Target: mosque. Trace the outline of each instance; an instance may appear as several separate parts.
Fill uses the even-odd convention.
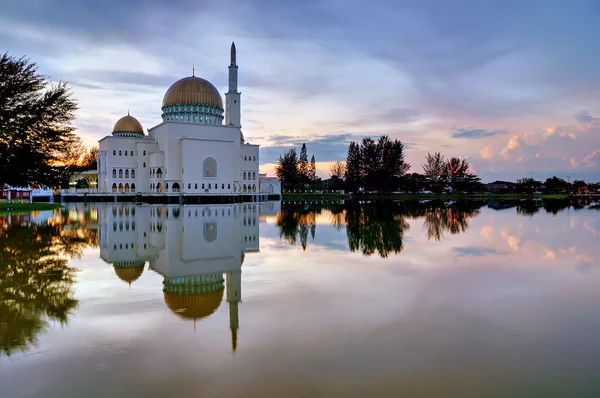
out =
[[[193,74],[177,81],[165,93],[162,103],[162,122],[145,132],[140,122],[129,113],[116,122],[111,135],[99,140],[98,171],[98,191],[104,194],[127,195],[161,198],[168,202],[185,203],[196,203],[209,201],[228,202],[252,201],[257,198],[279,199],[281,194],[280,180],[259,173],[259,146],[247,143],[241,130],[241,94],[238,90],[238,69],[235,44],[232,42],[229,69],[229,90],[225,94],[226,110],[220,93],[212,83]]]
[[[260,249],[259,230],[260,216],[275,215],[282,209],[279,200],[271,202],[181,206],[142,206],[126,203],[99,203],[95,205],[98,219],[98,242],[100,249],[100,256],[106,263],[111,264],[118,278],[131,286],[149,269],[163,276],[162,293],[166,308],[175,316],[183,321],[196,323],[208,318],[218,310],[225,300],[228,305],[232,352],[237,349],[239,324],[238,307],[242,300],[241,284],[242,266],[247,254],[258,253]]]

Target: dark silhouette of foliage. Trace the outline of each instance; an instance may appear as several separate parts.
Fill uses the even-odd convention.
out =
[[[62,185],[70,177],[72,164],[66,162],[82,143],[79,137],[75,136],[72,124],[77,106],[76,102],[72,99],[66,83],[61,82],[52,86],[46,77],[38,73],[36,64],[25,58],[15,58],[5,53],[0,55],[0,185],[27,186],[35,184],[50,186]]]

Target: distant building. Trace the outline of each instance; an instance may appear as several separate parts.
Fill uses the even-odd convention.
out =
[[[190,196],[239,196],[243,198],[266,192],[276,195],[281,195],[280,185],[273,178],[267,179],[259,174],[259,146],[246,143],[241,128],[241,94],[238,90],[238,70],[235,44],[232,44],[229,71],[229,89],[226,95],[226,113],[221,95],[212,83],[193,74],[177,81],[165,93],[162,103],[162,123],[150,128],[147,135],[139,121],[128,114],[117,121],[110,136],[102,138],[99,142],[98,169],[98,190],[102,193],[128,193],[148,196],[170,194]]]
[[[510,193],[514,192],[514,191],[516,184],[512,182],[504,181],[494,181],[494,182],[486,184],[487,188],[489,192],[494,194],[499,193]]]

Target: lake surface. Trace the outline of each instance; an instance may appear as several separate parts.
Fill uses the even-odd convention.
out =
[[[0,217],[0,397],[273,397],[600,397],[600,213],[597,203],[513,202],[331,204],[317,205],[272,203],[212,206],[159,206],[124,204],[78,204],[54,211]]]

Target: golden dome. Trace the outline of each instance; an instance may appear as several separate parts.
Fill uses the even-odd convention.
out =
[[[220,94],[216,87],[206,80],[195,76],[191,76],[179,80],[172,85],[167,91],[163,100],[162,106],[175,105],[203,105],[214,106],[224,110],[222,99]]]
[[[144,134],[143,128],[141,124],[137,119],[133,117],[128,114],[118,120],[115,124],[113,128],[113,133],[119,132],[138,133]]]
[[[164,295],[164,299],[169,309],[183,319],[194,320],[207,317],[214,313],[218,308],[223,300],[224,288],[217,291],[202,293],[195,295],[181,295],[163,291]]]
[[[142,274],[144,270],[144,265],[140,266],[130,267],[120,267],[114,266],[115,273],[121,280],[129,284],[137,280]]]

